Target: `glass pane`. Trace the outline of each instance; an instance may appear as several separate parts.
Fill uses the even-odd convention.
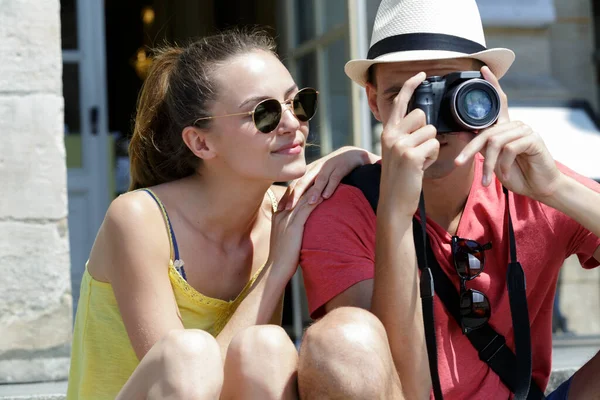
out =
[[[302,43],[315,37],[316,33],[315,8],[315,0],[295,0],[294,5],[294,9],[295,11],[294,16],[296,20],[296,37],[297,41],[296,45],[302,44]]]
[[[334,150],[345,145],[351,144],[353,139],[350,109],[350,81],[346,76],[344,72],[344,65],[349,58],[347,42],[345,38],[333,42],[330,46],[326,47],[325,51],[327,82],[327,96],[329,119],[331,128],[332,140],[332,149]]]
[[[77,49],[78,45],[77,34],[77,15],[76,0],[61,0],[61,27],[62,49]]]
[[[344,25],[347,21],[347,0],[328,0],[324,2],[325,7],[324,14],[324,32],[331,30],[337,26]]]
[[[78,64],[63,64],[63,93],[65,105],[64,108],[64,124],[65,144],[67,155],[67,168],[82,168],[81,134],[80,111],[79,82],[79,68]]]
[[[380,2],[380,0],[368,0],[366,1],[367,13],[367,25],[368,37],[369,45],[371,40],[373,27],[376,15]]]
[[[297,60],[297,77],[296,81],[299,87],[314,87],[319,91],[317,73],[317,62],[316,53],[312,52],[302,57]],[[307,161],[310,162],[320,157],[320,135],[319,114],[321,111],[317,110],[317,114],[315,116],[310,122],[310,130],[305,153]],[[319,101],[323,101],[322,94],[320,95]]]

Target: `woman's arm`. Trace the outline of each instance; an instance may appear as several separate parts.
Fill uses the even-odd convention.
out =
[[[99,280],[108,281],[112,286],[125,327],[138,359],[142,358],[156,342],[172,330],[184,328],[178,311],[168,274],[168,265],[170,257],[169,239],[162,215],[151,197],[142,192],[133,192],[121,196],[112,202],[100,229],[90,256],[88,270],[93,277]]]
[[[271,231],[269,257],[265,266],[247,296],[242,302],[224,328],[216,338],[222,350],[222,356],[225,358],[229,344],[235,335],[244,328],[255,325],[268,324],[273,318],[279,306],[287,284],[295,272],[299,262],[299,254],[305,222],[310,214],[320,202],[309,204],[307,199],[304,195],[293,210],[278,211],[274,216]],[[287,195],[281,200],[285,201]]]
[[[277,311],[281,303],[281,299],[289,278],[284,274],[279,273],[276,265],[269,264],[264,267],[247,296],[241,303],[223,329],[217,336],[216,339],[221,349],[221,354],[224,361],[229,345],[237,333],[250,326],[270,324],[277,316]]]

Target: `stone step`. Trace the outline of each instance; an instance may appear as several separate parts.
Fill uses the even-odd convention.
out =
[[[60,381],[56,382],[31,383],[17,384],[0,384],[0,400],[62,400],[66,399],[67,381]]]
[[[551,391],[567,379],[581,366],[597,353],[600,346],[600,339],[597,337],[587,339],[579,337],[580,338],[562,338],[558,340],[555,337],[553,351],[553,370],[547,390]],[[61,400],[66,399],[67,381],[60,381],[56,382],[33,383],[19,384],[0,384],[0,400]]]

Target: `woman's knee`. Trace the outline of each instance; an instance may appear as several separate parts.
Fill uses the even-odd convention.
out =
[[[275,361],[279,364],[281,360],[297,360],[297,354],[296,348],[283,328],[275,325],[259,325],[247,328],[235,336],[229,347],[227,355],[227,360],[235,360],[240,366],[246,364],[252,364],[258,361],[262,362]]]
[[[298,358],[296,348],[286,333],[281,327],[268,325],[250,327],[237,334],[230,344],[225,363],[225,378],[222,399],[252,398],[273,399],[296,398],[297,389],[296,382],[297,364]]]
[[[159,354],[158,360],[161,372],[161,383],[156,387],[161,394],[168,393],[175,394],[175,398],[218,398],[223,382],[223,366],[220,349],[215,339],[209,334],[200,330],[187,329],[172,331],[157,343]]]
[[[205,331],[192,329],[185,329],[183,330],[175,330],[171,331],[160,340],[157,344],[161,350],[161,356],[168,359],[187,360],[195,360],[202,356],[202,359],[221,360],[219,346],[214,337]]]

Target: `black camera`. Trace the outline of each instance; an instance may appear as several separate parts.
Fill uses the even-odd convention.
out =
[[[418,107],[424,111],[427,119],[427,123],[435,126],[438,134],[442,133],[466,131],[474,131],[486,128],[495,123],[500,113],[500,98],[496,89],[482,77],[481,73],[474,71],[464,71],[451,73],[442,77],[438,76],[427,77],[416,89],[408,105],[408,113]]]

